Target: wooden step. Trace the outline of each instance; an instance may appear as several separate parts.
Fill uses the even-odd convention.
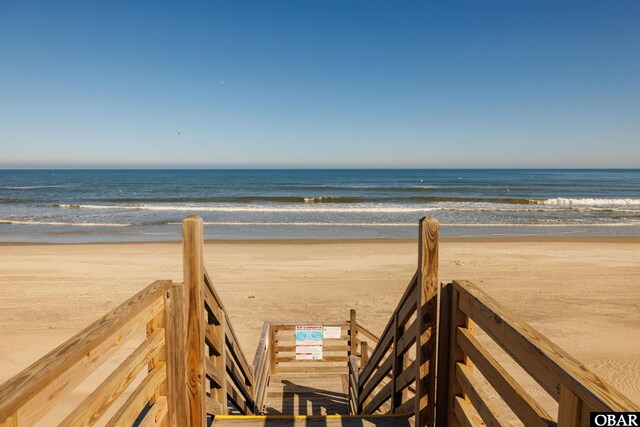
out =
[[[217,427],[412,427],[409,417],[405,415],[371,415],[367,416],[355,415],[298,416],[276,415],[254,416],[237,416],[228,415],[224,416],[216,416],[212,424]]]

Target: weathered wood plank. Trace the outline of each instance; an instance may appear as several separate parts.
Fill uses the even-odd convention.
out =
[[[237,367],[234,361],[229,352],[227,352],[226,365],[227,375],[231,380],[244,397],[244,399],[251,412],[253,412],[252,408],[253,406],[253,399],[252,392],[251,388],[247,386],[246,379],[241,372]]]
[[[360,407],[358,395],[359,391],[359,372],[358,361],[356,356],[350,356],[349,365],[349,372],[348,376],[349,380],[348,385],[348,395],[352,414],[357,414],[361,411],[359,409]]]
[[[404,414],[409,415],[413,415],[415,412],[416,405],[415,400],[415,395],[404,402],[399,407],[395,409],[395,414],[397,415]]]
[[[396,378],[395,391],[398,392],[408,387],[411,382],[415,381],[415,377],[416,373],[415,364],[416,362],[414,361],[402,371],[398,377]]]
[[[204,317],[204,278],[203,255],[203,222],[201,217],[192,215],[185,218],[182,222],[183,252],[183,280],[187,297],[188,308],[187,312],[186,333],[186,383],[189,401],[189,415],[190,425],[195,427],[202,426],[206,422],[205,389],[204,345],[205,339],[204,327],[206,323]]]
[[[348,333],[349,333],[349,340],[350,350],[349,355],[356,355],[357,349],[357,345],[358,341],[357,334],[356,309],[350,309],[350,325]]]
[[[369,355],[368,343],[365,341],[361,341],[361,356],[360,354],[361,360],[361,366],[365,366],[368,363]]]
[[[468,364],[470,361],[465,349],[460,345],[456,335],[459,327],[467,328],[472,326],[472,322],[464,312],[459,307],[459,293],[455,287],[451,287],[451,291],[450,332],[450,343],[448,367],[448,386],[447,401],[442,403],[441,408],[446,408],[447,414],[447,424],[455,422],[456,418],[454,412],[455,396],[461,396],[464,398],[464,391],[455,376],[455,367],[456,363],[463,363]],[[473,329],[470,329],[468,334],[472,334]]]
[[[229,314],[216,291],[212,281],[205,267],[203,265],[204,275],[203,279],[205,285],[210,291],[223,312],[226,326],[225,337],[229,336],[226,340],[234,344],[234,352],[237,354],[238,358],[244,361],[245,366],[249,366],[245,355],[238,343],[237,336],[230,320]],[[248,368],[247,367],[247,372],[251,372]],[[254,375],[251,373],[250,378]]]
[[[0,427],[18,427],[19,423],[18,422],[18,417],[17,413],[14,413],[2,421],[0,421]]]
[[[434,343],[436,335],[438,283],[438,240],[439,228],[438,221],[429,216],[421,219],[419,223],[418,275],[417,300],[418,325],[416,347],[416,403],[415,422],[417,427],[434,424],[435,418],[436,362],[437,355]]]
[[[546,390],[553,397],[558,401],[560,385],[564,384],[581,400],[598,411],[640,411],[640,407],[604,381],[575,359],[521,319],[505,309],[492,298],[468,281],[454,281],[454,285],[460,292],[460,308],[470,316]]]
[[[368,382],[364,382],[362,375],[360,377],[360,386],[361,388],[359,394],[360,404],[362,405],[364,402],[375,389],[382,379],[386,377],[389,372],[391,371],[393,362],[393,357],[389,355]]]
[[[234,406],[244,415],[251,414],[252,412],[244,396],[240,393],[237,390],[234,386],[233,383],[227,380],[226,387],[227,396]]]
[[[209,287],[205,286],[204,289],[204,294],[205,308],[212,318],[213,322],[206,322],[218,326],[222,320],[224,316],[222,309],[218,304],[216,300],[213,296]]]
[[[357,326],[359,334],[363,335],[370,340],[375,343],[379,342],[379,337],[372,332],[368,329],[359,323],[357,323]]]
[[[454,409],[454,413],[457,419],[463,427],[477,427],[485,425],[481,418],[473,412],[473,408],[469,402],[462,397],[456,396],[453,405]]]
[[[371,414],[375,412],[385,401],[391,398],[392,385],[393,386],[392,382],[389,382],[377,393],[363,409],[362,412],[364,414]]]
[[[400,302],[396,308],[385,328],[373,351],[368,364],[364,368],[361,377],[363,382],[367,381],[373,370],[380,362],[385,355],[391,344],[393,338],[392,329],[394,321],[394,317],[399,308],[403,306],[403,304],[407,298],[411,297],[412,294],[417,285],[417,272],[416,272],[410,282],[401,298]]]
[[[223,410],[222,404],[216,401],[212,398],[207,396],[206,401],[206,409],[207,413],[212,414],[222,414]]]
[[[539,427],[552,426],[554,423],[550,416],[513,378],[465,328],[458,328],[456,338],[458,344],[471,359],[483,375],[516,415],[521,419],[523,423],[530,426]]]
[[[184,284],[180,283],[172,286],[165,294],[165,316],[166,320],[165,333],[165,343],[167,367],[167,424],[172,427],[188,424],[188,397],[185,391],[184,385],[186,381],[186,305]]]
[[[392,344],[393,340],[393,334],[389,332],[385,335],[384,335],[374,350],[369,360],[369,363],[365,366],[363,371],[361,375],[361,379],[362,383],[368,381],[371,375],[386,354],[388,350]]]
[[[234,333],[231,332],[230,322],[227,318],[225,321],[225,330],[226,346],[229,350],[232,356],[242,372],[246,379],[247,385],[252,385],[254,381],[253,376],[253,371],[247,361],[242,351]]]
[[[27,411],[18,415],[21,423],[30,424],[41,417],[56,402],[83,379],[87,373],[103,362],[129,335],[120,329],[143,328],[152,317],[158,314],[162,307],[161,293],[171,285],[171,281],[157,281],[126,301],[70,339],[0,386],[0,419],[6,419],[30,401],[34,402]],[[72,368],[73,372],[65,376],[65,372]],[[43,396],[41,401],[36,396]]]
[[[217,328],[213,325],[204,325],[205,335],[205,340],[206,344],[210,346],[213,354],[208,355],[218,356],[222,353],[222,338],[218,334],[216,330]]]
[[[222,384],[224,378],[223,373],[214,363],[210,358],[205,359],[206,371],[206,376],[215,383],[215,388],[221,388]]]
[[[263,405],[269,379],[270,356],[269,345],[269,335],[270,325],[268,322],[264,322],[258,345],[252,365],[254,372],[254,395],[255,413],[261,413],[264,405]]]
[[[163,329],[164,334],[165,322],[165,315],[164,310],[149,321],[146,328],[148,338],[156,329]],[[154,368],[158,361],[166,361],[166,355],[164,351],[151,358],[148,362],[148,373]],[[156,392],[151,401],[150,404],[154,404],[156,400],[161,394],[166,395],[167,392],[166,387],[166,381]]]
[[[107,424],[107,427],[124,426],[130,426],[137,418],[151,398],[155,391],[166,378],[166,366],[165,362],[159,362],[153,370],[149,373],[128,398],[123,405],[110,420]]]
[[[146,427],[162,425],[167,415],[168,411],[168,405],[166,396],[160,396],[153,405],[142,420],[137,427]]]
[[[565,385],[561,383],[558,412],[558,421],[557,423],[558,427],[578,427],[580,424],[580,415],[581,411],[579,398]]]
[[[276,369],[275,350],[276,345],[275,338],[275,332],[274,325],[270,323],[269,332],[269,342],[268,346],[269,358],[269,373],[274,374]]]
[[[457,363],[455,368],[456,378],[476,410],[487,426],[496,427],[510,425],[502,419],[499,413],[493,406],[488,396],[481,391],[481,388],[477,381],[473,378],[471,368],[465,364]]]
[[[440,426],[449,426],[449,415],[447,406],[449,397],[449,378],[451,358],[451,344],[452,334],[451,327],[453,307],[452,306],[452,285],[449,283],[440,285],[440,304],[438,318],[438,352],[436,380],[437,384],[436,409],[436,418],[435,425]]]
[[[111,405],[128,387],[145,365],[164,350],[164,329],[156,329],[125,361],[121,364],[68,416],[62,422],[59,426],[70,427],[76,427],[92,425],[102,416]]]
[[[30,425],[41,419],[43,415],[87,377],[92,372],[103,363],[126,341],[136,333],[145,329],[148,321],[163,310],[162,292],[171,282],[155,283],[137,295],[145,293],[146,298],[137,299],[135,305],[129,305],[132,299],[128,300],[125,308],[121,306],[38,361],[13,379],[26,375],[36,382],[42,385],[42,389],[33,389],[29,379],[13,391],[18,399],[23,393],[28,400],[18,408],[18,418],[23,425]],[[83,348],[89,349],[78,361],[77,350]],[[10,402],[11,396],[0,395],[0,402],[6,398]],[[66,358],[75,360],[75,364],[67,365]],[[50,367],[42,366],[43,361],[50,361]],[[106,328],[93,329],[99,323]],[[13,380],[1,387],[3,391]],[[109,316],[117,311],[120,315]]]

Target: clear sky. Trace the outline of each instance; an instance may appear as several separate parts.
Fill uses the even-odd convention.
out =
[[[525,1],[416,2],[408,1],[206,1],[197,3],[64,1],[33,2],[0,0],[0,167],[202,166],[213,167],[640,167],[640,1],[561,2]]]

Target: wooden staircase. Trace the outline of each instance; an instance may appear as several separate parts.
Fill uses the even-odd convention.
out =
[[[409,416],[405,415],[282,415],[242,416],[225,415],[221,416],[215,416],[213,424],[217,427],[409,427],[413,425]]]
[[[315,415],[319,416],[330,415],[349,414],[348,403],[348,395],[344,388],[344,382],[341,375],[337,374],[288,374],[286,375],[272,375],[268,386],[264,414],[269,415],[293,415],[298,416]]]
[[[432,218],[421,219],[417,270],[379,338],[357,321],[354,309],[347,321],[309,324],[266,322],[251,365],[240,346],[230,318],[203,263],[203,220],[192,215],[183,221],[184,284],[160,279],[0,386],[0,427],[41,425],[84,426],[169,426],[202,427],[213,424],[217,427],[251,426],[260,427],[389,427],[502,426],[513,425],[512,419],[505,417],[505,404],[521,424],[529,426],[587,427],[591,411],[640,411],[638,406],[467,280],[441,284],[438,280],[438,223]],[[69,413],[58,419],[47,418],[76,388],[127,342],[137,344],[129,355]],[[534,398],[495,358],[491,349],[499,348],[539,384],[556,406],[546,410],[539,396]],[[302,351],[297,353],[296,330],[322,326],[322,355],[316,360],[301,360]],[[478,373],[486,380],[487,386],[481,382]]]

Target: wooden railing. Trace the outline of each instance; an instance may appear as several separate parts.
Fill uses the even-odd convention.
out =
[[[196,216],[191,216],[183,220],[183,251],[185,284],[190,291],[190,299],[195,302],[189,306],[188,324],[187,345],[188,351],[187,374],[191,403],[192,418],[206,419],[206,415],[215,415],[233,413],[244,414],[253,414],[255,410],[253,383],[254,379],[253,368],[249,364],[240,346],[227,312],[203,263],[203,226],[202,219]]]
[[[612,387],[521,319],[507,310],[469,281],[455,281],[442,287],[441,304],[443,331],[448,328],[447,343],[441,342],[440,357],[444,381],[437,383],[443,390],[437,394],[443,398],[442,412],[438,415],[439,425],[449,425],[454,418],[461,423],[475,425],[482,421],[488,425],[511,425],[498,408],[499,403],[494,399],[490,399],[487,388],[480,383],[473,372],[474,367],[478,370],[513,413],[527,426],[589,426],[589,412],[598,411],[639,411],[640,407]],[[475,337],[476,327],[480,329],[498,345],[558,403],[557,414],[549,414],[540,403],[540,397],[534,399]]]
[[[101,421],[109,426],[131,425],[137,419],[144,425],[162,424],[167,419],[169,425],[177,425],[176,421],[180,415],[177,411],[185,396],[179,390],[181,378],[178,366],[176,343],[180,336],[181,314],[179,299],[182,291],[182,285],[166,281],[156,281],[66,342],[11,379],[0,387],[0,426],[31,425],[43,418],[57,404],[119,349],[123,343],[138,334],[146,334],[146,338],[130,355],[76,407],[59,423],[63,426],[86,426]],[[136,378],[146,370],[144,378],[110,416],[105,421],[103,416]]]
[[[226,414],[230,409],[226,407],[225,398],[215,400],[218,391],[232,403],[231,411],[245,415],[255,413],[255,406],[253,392],[254,375],[252,366],[250,366],[240,346],[236,335],[227,313],[205,269],[205,306],[207,317],[205,328],[205,343],[208,349],[208,354],[205,353],[206,376],[209,380],[208,389],[208,414]],[[226,371],[226,378],[222,378],[221,373]]]
[[[346,363],[352,355],[357,356],[357,360],[367,360],[369,342],[376,341],[377,337],[361,326],[356,320],[356,310],[350,310],[350,320],[341,322],[313,322],[308,325],[340,328],[340,338],[323,338],[323,358],[319,360],[297,360],[295,353],[295,327],[307,325],[302,323],[264,322],[258,346],[252,365],[254,373],[255,383],[254,391],[256,413],[263,413],[267,389],[271,375],[285,374],[328,374],[347,375]]]
[[[111,426],[129,425],[205,426],[209,415],[235,413],[254,414],[253,370],[241,349],[227,313],[203,264],[202,220],[192,215],[183,221],[184,284],[167,281],[157,281],[82,331],[0,387],[0,426],[30,426],[48,416],[46,425],[83,426],[99,423]],[[50,411],[110,358],[124,343],[142,335],[146,337],[78,406],[57,418]]]
[[[590,411],[639,411],[639,407],[523,321],[509,312],[471,283],[467,281],[455,281],[450,284],[438,285],[437,276],[438,245],[438,224],[433,218],[423,218],[420,222],[418,269],[393,313],[380,338],[358,324],[358,334],[366,339],[375,348],[371,352],[364,348],[358,358],[355,354],[348,359],[350,412],[355,414],[391,413],[413,415],[417,426],[483,425],[496,426],[513,425],[501,409],[507,406],[525,426],[588,426]],[[501,348],[558,403],[557,414],[549,414],[540,402],[532,397],[478,340],[474,333],[476,325]],[[498,404],[473,371],[474,365],[502,401]]]
[[[435,343],[437,283],[437,221],[430,219],[423,219],[420,223],[420,244],[418,270],[410,282],[392,315],[379,340],[371,332],[362,333],[377,344],[370,355],[366,352],[367,358],[358,376],[357,399],[353,399],[354,412],[360,414],[389,413],[399,413],[416,416],[416,424],[423,425],[430,424],[434,421],[430,418],[434,413],[435,377]],[[354,365],[349,371],[355,371]]]

